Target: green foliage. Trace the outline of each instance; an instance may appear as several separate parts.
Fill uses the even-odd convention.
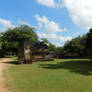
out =
[[[49,43],[49,48],[51,51],[55,51],[55,53],[57,49],[55,45],[51,43]]]
[[[41,40],[46,44],[47,44],[49,48],[51,51],[55,51],[56,53],[57,49],[56,46],[50,42],[49,41],[47,38],[42,38]]]
[[[62,51],[62,47],[57,47],[53,44],[51,42],[50,43],[48,39],[44,38],[40,39],[46,44],[48,45],[50,51],[53,51],[53,54],[55,58],[61,58]]]
[[[65,56],[80,57],[88,56],[92,56],[92,39],[91,41],[92,37],[92,29],[90,29],[90,31],[87,35],[79,36],[75,38],[70,41],[67,41],[64,45],[63,47],[57,47],[53,44],[51,42],[50,43],[48,39],[44,38],[41,39],[44,43],[48,45],[49,49],[54,52],[58,57],[60,54]],[[32,41],[36,42],[38,41],[38,37],[35,31],[35,28],[30,27],[26,25],[22,25],[22,26],[11,29],[9,29],[2,33],[0,33],[0,48],[2,48],[4,52],[10,52],[8,51],[16,52],[18,47],[18,44],[25,39],[26,39],[26,38],[31,40]]]
[[[0,33],[0,49],[1,47],[3,42],[2,41],[2,33]]]
[[[70,41],[67,41],[64,46],[63,49],[63,54],[66,55],[70,55],[74,57],[83,57],[84,55],[85,50],[86,40],[87,36],[85,35],[83,36],[79,36],[75,38]]]
[[[62,47],[57,47],[57,53],[61,53],[62,51]]]
[[[30,27],[26,25],[22,25],[22,26],[11,29],[6,30],[5,32],[1,33],[0,39],[3,39],[1,40],[2,44],[2,48],[4,51],[5,52],[9,51],[16,52],[18,47],[18,44],[25,39],[30,39],[32,41],[37,42],[38,41],[38,37],[36,33],[35,34],[35,29]]]
[[[46,44],[48,45],[49,44],[49,40],[45,38],[40,39]]]
[[[4,40],[11,41],[18,41],[18,42],[23,40],[23,39],[27,38],[33,41],[37,41],[38,39],[38,37],[34,31],[35,29],[30,27],[26,25],[22,25],[22,26],[14,28],[15,29],[8,29],[6,32],[2,33],[3,37]]]
[[[86,53],[90,56],[91,56],[92,59],[92,30],[91,28],[88,34],[87,35],[86,49]]]

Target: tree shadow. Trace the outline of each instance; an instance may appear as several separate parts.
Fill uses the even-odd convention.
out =
[[[18,65],[18,62],[16,61],[8,61],[10,62],[5,61],[7,62],[3,62],[1,63],[11,64]]]
[[[92,75],[92,62],[90,61],[85,60],[87,61],[83,60],[85,61],[77,60],[79,61],[74,60],[70,61],[59,62],[56,64],[40,64],[40,67],[47,69],[66,69],[70,71],[71,72],[72,72],[85,75]]]

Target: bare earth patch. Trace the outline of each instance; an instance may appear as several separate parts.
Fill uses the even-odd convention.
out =
[[[4,63],[7,62],[11,61],[11,59],[9,58],[2,58],[0,61],[0,92],[7,92],[7,88],[5,87],[5,83],[3,75],[3,72],[6,68],[8,64]]]

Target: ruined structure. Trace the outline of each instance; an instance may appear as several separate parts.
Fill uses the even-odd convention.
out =
[[[24,41],[19,44],[18,53],[18,63],[20,64],[24,64],[28,63],[26,64],[31,63],[38,61],[49,61],[54,60],[52,58],[53,56],[51,51],[50,51],[48,46],[43,42],[36,42],[36,43],[31,41],[27,39],[24,40]]]

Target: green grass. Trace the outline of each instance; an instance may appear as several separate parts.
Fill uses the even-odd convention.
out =
[[[7,86],[11,91],[12,92],[92,92],[92,64],[90,60],[88,59],[60,59],[62,60],[57,60],[50,62],[38,62],[31,65],[30,64],[22,65],[14,65],[14,63],[10,63],[12,64],[9,68],[5,73],[5,75]]]

